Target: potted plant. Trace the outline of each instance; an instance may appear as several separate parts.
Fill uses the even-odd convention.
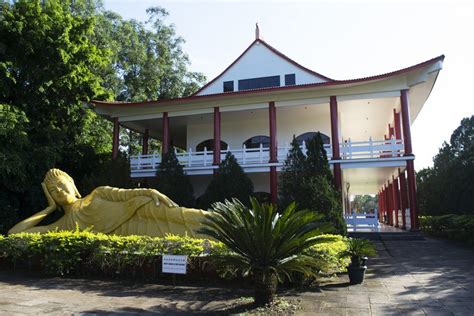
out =
[[[367,266],[365,265],[367,260],[367,256],[372,256],[376,255],[375,245],[370,241],[366,239],[354,238],[349,238],[347,245],[347,249],[342,255],[345,257],[350,257],[351,262],[347,268],[350,284],[359,284],[363,282],[365,273]]]

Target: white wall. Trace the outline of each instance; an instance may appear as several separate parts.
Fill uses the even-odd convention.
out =
[[[330,137],[330,127],[329,104],[319,104],[315,105],[286,107],[277,107],[277,142],[279,147],[285,146],[285,143],[291,143],[293,135],[297,136],[306,132],[312,132],[319,131]],[[260,135],[269,136],[269,122],[268,109],[258,109],[260,110],[229,112],[221,112],[221,139],[229,145],[231,150],[233,149],[242,148],[243,142],[252,137]],[[187,149],[191,148],[195,152],[196,145],[205,140],[213,138],[213,120],[211,115],[201,118],[190,119],[187,124]]]
[[[296,84],[303,84],[310,83],[325,82],[326,80],[319,77],[296,66],[273,52],[264,45],[257,42],[246,53],[240,60],[229,69],[217,80],[201,91],[198,95],[214,94],[223,92],[223,82],[230,81],[234,81],[234,91],[238,91],[238,80],[254,78],[280,75],[280,83],[283,87],[286,84],[284,78],[285,74],[295,74]]]

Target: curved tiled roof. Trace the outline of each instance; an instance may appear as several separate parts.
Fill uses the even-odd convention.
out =
[[[219,97],[224,96],[231,96],[248,94],[252,94],[284,90],[294,90],[318,87],[343,85],[347,84],[360,83],[371,81],[384,79],[409,72],[439,61],[443,61],[446,56],[442,55],[426,61],[409,67],[386,73],[367,77],[342,80],[327,79],[331,81],[316,83],[312,83],[296,85],[271,87],[239,91],[225,92],[215,94],[201,95],[196,95],[197,92],[191,96],[179,98],[137,102],[98,101],[96,100],[91,101],[92,104],[103,105],[128,105],[132,106],[137,105],[142,105],[154,103],[165,103],[167,104],[175,102],[181,102],[189,100],[194,100]],[[212,81],[211,82],[206,85],[209,85]],[[205,86],[204,87],[199,90],[202,90]]]
[[[213,83],[217,80],[234,65],[249,51],[251,47],[258,43],[262,44],[274,53],[302,70],[319,77],[328,81],[334,81],[334,80],[322,75],[307,68],[301,65],[292,59],[282,53],[261,39],[258,38],[254,40],[240,56],[226,68],[216,77],[210,81],[192,95],[196,95],[202,91]]]

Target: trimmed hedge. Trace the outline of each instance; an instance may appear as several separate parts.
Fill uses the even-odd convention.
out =
[[[202,269],[200,257],[226,253],[227,249],[220,243],[212,241],[187,237],[171,236],[163,238],[154,238],[146,236],[118,236],[76,231],[59,231],[42,234],[34,233],[22,233],[0,238],[0,251],[1,267],[9,269],[26,269],[50,275],[65,275],[88,276],[92,275],[107,276],[116,276],[153,278],[159,275],[161,271],[161,254],[168,254],[189,255],[188,270]]]
[[[449,215],[435,216],[424,216],[420,217],[420,224],[422,231],[423,231],[431,235],[464,242],[474,246],[474,215],[463,215],[447,214]]]
[[[19,270],[27,270],[33,273],[60,276],[70,275],[84,277],[96,276],[103,277],[137,278],[154,279],[163,277],[161,270],[161,255],[166,254],[188,255],[188,273],[186,279],[220,278],[220,270],[214,257],[228,253],[228,249],[221,243],[203,239],[199,239],[171,235],[164,238],[156,238],[145,236],[118,236],[93,233],[85,231],[57,231],[43,234],[35,233],[23,233],[6,236],[0,235],[0,269]],[[340,255],[345,249],[345,237],[334,235],[323,235],[325,242],[314,246],[306,250],[307,254],[318,260],[320,273],[325,274],[342,271],[345,266],[344,259],[340,259]]]
[[[340,235],[324,234],[319,237],[324,238],[325,242],[317,244],[304,251],[304,253],[312,257],[319,262],[319,274],[331,274],[335,273],[344,272],[350,261],[348,257],[341,256],[347,249],[347,244],[348,238]]]

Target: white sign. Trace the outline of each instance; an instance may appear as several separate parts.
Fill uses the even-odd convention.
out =
[[[183,255],[163,255],[162,258],[162,272],[165,273],[186,274],[187,258],[187,256]]]

